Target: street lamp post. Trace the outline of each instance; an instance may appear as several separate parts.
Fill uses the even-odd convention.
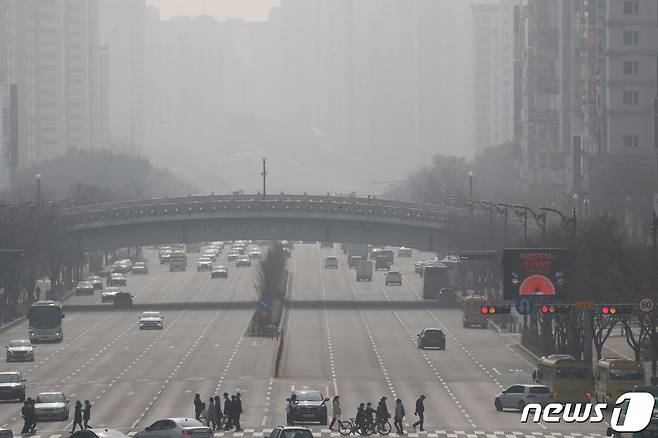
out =
[[[36,179],[36,202],[38,206],[40,204],[41,196],[41,174],[39,173],[37,173],[35,177]]]
[[[473,199],[473,172],[469,170],[468,174],[469,182],[469,200],[474,200]],[[470,205],[471,215],[472,217],[474,214],[474,206],[472,201],[471,201]]]
[[[267,174],[266,165],[267,158],[263,157],[265,158],[262,158],[262,170],[261,174],[263,178],[263,199],[267,198],[266,197],[266,178]]]

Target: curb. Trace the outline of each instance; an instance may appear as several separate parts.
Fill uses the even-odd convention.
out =
[[[491,319],[487,319],[487,324],[488,328],[492,328],[496,330],[499,334],[503,331],[502,330],[498,325],[496,322]]]
[[[523,351],[534,359],[538,362],[540,361],[540,358],[533,353],[528,349],[520,343],[518,344],[517,344]]]

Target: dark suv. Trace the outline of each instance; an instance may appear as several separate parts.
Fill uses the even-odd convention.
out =
[[[25,385],[26,380],[22,376],[20,372],[15,371],[13,372],[0,372],[0,400],[14,400],[25,401],[26,383]]]
[[[445,335],[442,330],[435,328],[424,328],[419,335],[418,333],[418,338],[417,345],[419,349],[432,348],[437,348],[445,351]]]
[[[303,389],[293,391],[291,398],[287,398],[287,422],[291,425],[297,422],[317,421],[322,425],[327,425],[327,417],[328,419],[327,406],[328,398],[324,398],[320,391],[312,389]],[[294,397],[295,401],[291,402]]]

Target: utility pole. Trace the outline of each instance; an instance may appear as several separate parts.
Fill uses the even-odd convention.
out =
[[[266,165],[267,158],[263,157],[262,160],[262,170],[261,174],[263,178],[263,189],[262,194],[264,200],[266,197],[266,178],[267,174]]]

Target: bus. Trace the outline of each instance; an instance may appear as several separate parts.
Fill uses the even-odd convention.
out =
[[[474,326],[486,327],[488,318],[491,315],[482,313],[482,307],[488,305],[486,296],[475,295],[471,295],[464,298],[463,305],[463,327],[468,328]]]
[[[423,270],[423,298],[428,299],[435,299],[441,289],[451,287],[450,277],[448,267],[443,264],[438,263],[431,265],[425,266]]]
[[[551,389],[553,398],[559,403],[591,402],[592,394],[591,366],[588,362],[575,360],[572,356],[561,354],[553,354],[542,358],[535,373],[536,381],[547,386]]]
[[[595,383],[594,398],[596,402],[605,403],[614,403],[619,396],[627,392],[631,392],[635,386],[641,385],[645,385],[645,370],[642,363],[626,359],[616,358],[605,358],[598,361],[595,373]]]
[[[390,249],[379,248],[375,248],[370,251],[370,257],[372,260],[376,260],[378,256],[386,256],[389,262],[389,264],[393,264],[394,262],[394,251]]]
[[[50,341],[61,342],[63,339],[63,333],[62,320],[65,316],[63,312],[61,303],[54,301],[39,301],[32,304],[28,311],[29,333],[29,338],[32,343]]]

